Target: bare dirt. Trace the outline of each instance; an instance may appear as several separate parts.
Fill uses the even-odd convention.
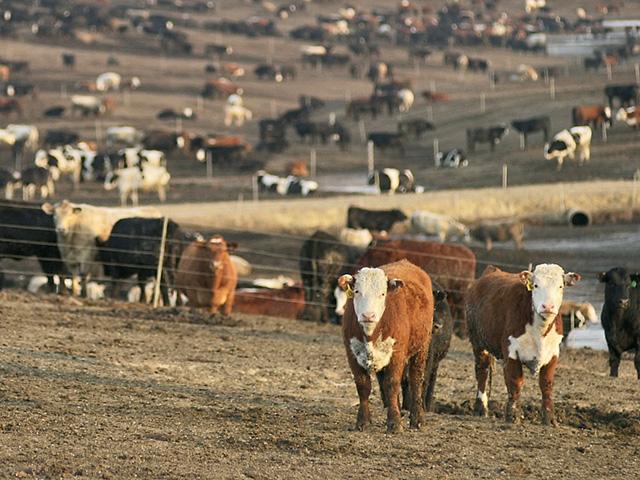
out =
[[[0,293],[2,328],[0,347],[0,473],[3,478],[318,478],[635,478],[640,456],[640,414],[637,407],[640,390],[630,361],[623,361],[620,379],[608,378],[606,354],[598,351],[563,351],[556,379],[555,398],[560,427],[541,427],[537,413],[539,398],[535,380],[527,376],[524,395],[525,417],[521,426],[506,426],[500,417],[505,397],[499,366],[494,377],[492,419],[478,419],[469,412],[474,393],[472,354],[467,343],[456,339],[444,363],[436,393],[437,413],[428,415],[424,429],[391,436],[384,433],[384,415],[377,394],[373,401],[374,424],[368,433],[353,432],[357,398],[346,361],[338,327],[257,317],[214,318],[173,309],[156,310],[101,302],[79,304],[68,299],[35,297],[21,293]]]

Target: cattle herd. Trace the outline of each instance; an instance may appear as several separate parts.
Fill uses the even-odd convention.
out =
[[[290,39],[303,40],[297,64],[260,59],[251,66],[230,61],[238,52],[227,44],[207,42],[202,49],[207,79],[198,89],[198,101],[222,101],[216,114],[233,134],[196,134],[181,127],[201,114],[190,107],[159,109],[155,119],[176,121],[176,129],[144,128],[127,124],[110,126],[94,138],[69,128],[38,128],[28,120],[34,108],[24,108],[37,93],[27,63],[0,57],[0,118],[8,120],[0,132],[0,145],[10,148],[12,168],[0,168],[0,185],[6,199],[0,202],[0,259],[23,261],[35,257],[43,274],[29,280],[29,290],[97,299],[129,300],[176,308],[204,309],[212,315],[255,314],[341,325],[346,354],[359,399],[355,428],[362,431],[371,423],[370,398],[374,373],[378,380],[389,433],[402,431],[402,410],[408,410],[409,427],[421,428],[425,411],[432,411],[439,364],[448,353],[452,334],[470,340],[477,384],[474,413],[488,416],[490,387],[496,359],[502,362],[507,393],[505,420],[515,423],[521,420],[520,398],[526,370],[539,379],[542,423],[556,424],[552,392],[563,340],[570,330],[599,321],[592,304],[564,301],[564,291],[586,276],[546,262],[514,273],[477,260],[471,243],[478,242],[490,252],[496,242],[512,242],[517,250],[525,249],[525,224],[512,218],[465,224],[450,216],[426,210],[347,208],[344,227],[334,232],[319,230],[301,240],[299,250],[289,253],[299,264],[294,277],[254,278],[241,246],[217,232],[198,232],[166,217],[155,206],[140,207],[140,192],[152,192],[164,203],[180,161],[232,169],[251,176],[258,194],[309,196],[323,189],[306,161],[289,161],[282,176],[265,165],[297,142],[297,146],[322,147],[338,157],[363,144],[384,158],[402,162],[408,149],[439,128],[433,118],[406,115],[451,100],[447,92],[422,90],[381,57],[389,45],[403,49],[416,69],[438,49],[442,50],[442,68],[484,76],[493,86],[506,82],[536,82],[560,75],[551,67],[537,68],[524,64],[507,71],[497,71],[487,59],[459,53],[453,46],[490,46],[536,52],[543,46],[545,33],[599,31],[598,23],[583,15],[576,23],[552,14],[543,1],[525,1],[526,14],[520,23],[497,14],[486,24],[455,1],[439,9],[403,1],[392,10],[364,12],[347,5],[334,14],[320,15],[317,24],[290,29]],[[591,160],[591,145],[598,131],[604,140],[616,121],[638,130],[640,87],[636,84],[610,84],[603,88],[603,102],[578,104],[566,112],[567,128],[552,128],[551,117],[545,114],[515,115],[491,125],[481,123],[465,129],[466,144],[432,153],[437,167],[463,168],[482,147],[494,152],[512,129],[520,136],[520,150],[527,150],[531,135],[541,135],[540,158],[555,162],[558,172],[568,160],[583,166]],[[10,35],[27,27],[39,38],[74,38],[74,31],[87,27],[114,36],[134,30],[157,44],[165,55],[192,56],[201,53],[178,28],[187,21],[118,6],[100,8],[85,4],[61,13],[51,1],[41,3],[36,13],[16,2],[0,2],[8,7],[0,24],[0,35]],[[634,364],[640,380],[640,274],[618,266],[598,275],[605,288],[601,320],[609,352],[610,376],[617,376],[623,352],[635,351]],[[299,68],[318,73],[348,70],[349,77],[371,82],[365,94],[336,101],[315,92],[290,98],[297,106],[256,119],[242,79],[249,75],[273,85],[299,81]],[[108,71],[74,85],[72,95],[38,113],[38,119],[98,122],[119,108],[114,98],[134,98],[146,89],[139,76],[118,74],[118,58],[109,56]],[[282,37],[276,20],[292,17],[309,2],[261,3],[273,18],[203,21],[197,28],[221,35]],[[417,171],[397,165],[372,167],[361,180],[383,194],[421,193],[426,188],[416,182]],[[121,207],[104,207],[55,198],[63,178],[75,194],[87,183],[97,183]],[[637,51],[633,46],[598,52],[584,61],[584,69],[610,68]],[[166,2],[197,13],[215,9],[214,2]],[[364,131],[364,120],[394,119],[392,129]],[[75,54],[66,52],[59,57],[66,72],[78,67]],[[493,16],[499,1],[474,1]],[[256,126],[258,142],[246,140],[252,125]],[[0,274],[0,288],[16,276]]]

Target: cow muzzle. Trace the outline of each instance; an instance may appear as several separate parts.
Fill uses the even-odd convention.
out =
[[[630,300],[627,298],[625,299],[620,299],[618,302],[618,307],[622,309],[626,309],[628,308],[630,304]]]

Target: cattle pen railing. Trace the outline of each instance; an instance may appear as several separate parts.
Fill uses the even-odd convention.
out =
[[[285,274],[294,277],[301,274],[312,274],[312,271],[303,271],[299,268],[286,267],[283,262],[298,263],[302,260],[314,260],[310,258],[300,256],[298,252],[284,253],[240,246],[231,253],[249,255],[262,260],[251,264],[253,271],[277,275]],[[161,265],[165,256],[159,253],[163,237],[135,235],[113,234],[114,237],[135,241],[142,240],[157,242],[152,249],[137,253],[154,259],[154,263],[132,263],[104,262],[94,258],[86,262],[86,266],[95,270],[105,266],[122,267],[150,271],[149,277],[158,278],[157,271],[165,271],[176,266]],[[281,234],[256,230],[224,228],[226,231],[236,235],[249,234],[263,237],[276,241],[280,240],[297,241],[300,245],[310,237],[293,234]],[[0,236],[0,252],[5,252],[8,243],[20,247],[64,247],[73,245],[58,242],[12,238]],[[19,262],[14,267],[1,270],[6,274],[15,277],[16,283],[20,284],[19,278],[43,274],[33,266],[22,268],[23,262]],[[56,229],[0,222],[0,232],[10,229],[14,232],[27,231],[54,234]],[[494,265],[512,271],[528,270],[532,265],[496,261],[476,260],[478,266]],[[249,295],[254,298],[286,303],[296,303],[295,299],[275,298],[252,291]],[[467,260],[447,255],[427,253],[417,253],[423,256],[441,260],[449,260],[459,262]],[[124,279],[115,280],[102,274],[90,277],[92,281],[107,284],[112,284]],[[175,283],[171,281],[163,274],[160,282],[155,281],[156,293],[160,287],[175,288]],[[38,261],[60,262],[60,273],[68,277],[68,272],[63,272],[62,260],[58,257],[47,257],[39,256]],[[132,254],[133,250],[126,248],[110,248],[95,246],[106,252]],[[5,256],[17,261],[35,258],[32,254],[14,253]],[[335,304],[307,299],[306,304],[326,308],[335,306]],[[175,246],[184,247],[191,243],[191,239],[176,241],[169,238],[166,243]],[[468,279],[445,274],[438,277],[448,280],[466,280]],[[186,271],[191,276],[209,275],[198,270]],[[594,275],[600,272],[580,269],[579,273],[586,275]],[[343,267],[354,270],[358,263],[343,263]],[[313,294],[318,293],[324,289],[306,286]],[[239,277],[241,282],[250,283],[252,277]],[[343,245],[338,241],[322,241],[326,244]],[[464,293],[463,291],[447,289],[450,293]],[[21,204],[26,208],[41,208],[37,205],[28,206]],[[193,225],[188,225],[190,231],[196,231]],[[210,291],[196,286],[194,290]],[[209,227],[199,231],[212,231]],[[376,249],[386,250],[382,245]],[[143,299],[145,292],[140,292]]]

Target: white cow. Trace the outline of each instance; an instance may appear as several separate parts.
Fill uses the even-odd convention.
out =
[[[105,242],[109,237],[113,225],[122,218],[136,217],[159,218],[162,214],[156,209],[151,207],[130,209],[97,207],[85,204],[76,204],[65,200],[53,205],[48,203],[42,204],[42,210],[49,215],[53,215],[61,257],[72,276],[72,291],[74,295],[79,295],[82,291],[87,292],[87,284],[97,263],[97,254],[96,239]]]
[[[156,166],[143,163],[141,167],[136,166],[117,169],[106,176],[104,186],[106,190],[118,189],[120,198],[120,202],[122,206],[126,206],[130,198],[133,206],[139,205],[139,190],[148,191],[157,191],[159,199],[163,203],[166,199],[166,191],[171,177],[165,166]]]
[[[244,126],[245,121],[252,120],[252,112],[244,106],[238,105],[234,105],[226,104],[224,107],[224,122],[225,126],[231,126],[232,124],[238,127]]]
[[[340,232],[339,236],[341,243],[363,249],[367,248],[373,239],[373,235],[371,233],[368,229],[363,229],[343,228]]]
[[[546,6],[546,0],[525,0],[525,9],[526,13],[531,13],[536,11],[537,10]]]
[[[413,92],[409,89],[403,88],[398,91],[397,94],[400,103],[398,107],[400,112],[405,113],[409,111],[413,104],[415,99]]]
[[[113,72],[106,72],[99,75],[96,80],[96,90],[100,92],[117,91],[120,89],[122,78],[120,74]]]
[[[9,124],[4,130],[14,135],[15,141],[23,143],[24,147],[31,150],[37,149],[39,138],[38,128],[32,125],[16,124]]]
[[[412,214],[411,223],[414,231],[428,235],[437,235],[441,242],[449,241],[453,239],[462,240],[467,243],[470,242],[470,235],[468,227],[449,216],[434,213],[426,211],[417,211]]]
[[[566,158],[574,160],[577,153],[579,165],[582,165],[590,160],[590,147],[592,136],[592,129],[588,126],[575,126],[571,128],[560,131],[553,137],[551,142],[546,144],[544,150],[544,158],[547,160],[557,160],[557,170],[560,171]]]
[[[116,127],[109,127],[106,131],[105,140],[107,145],[115,145],[119,144],[134,145],[138,144],[142,140],[143,134],[142,132],[131,126],[118,126]]]
[[[616,121],[620,122],[624,122],[628,126],[636,129],[640,126],[638,123],[638,119],[639,115],[636,113],[636,109],[635,105],[630,107],[621,107],[616,113]]]

